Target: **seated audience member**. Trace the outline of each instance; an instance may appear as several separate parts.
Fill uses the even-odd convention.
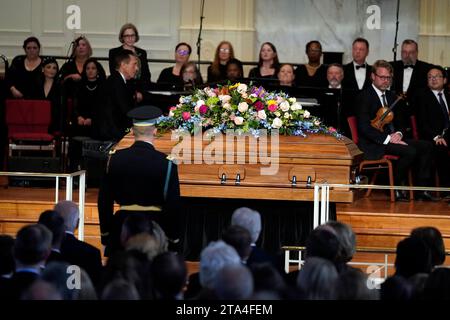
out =
[[[75,237],[74,232],[78,225],[79,219],[79,210],[78,205],[71,201],[64,200],[59,202],[55,205],[54,210],[60,213],[64,220],[65,232],[65,236],[61,245],[61,253],[65,261],[69,262],[71,264],[77,265],[85,269],[95,286],[99,283],[102,266],[100,250],[85,242],[79,240]]]
[[[139,33],[135,25],[131,23],[126,23],[121,28],[119,34],[119,40],[122,44],[121,46],[109,50],[109,69],[111,75],[117,68],[117,57],[120,52],[124,50],[129,50],[135,54],[138,59],[138,73],[130,79],[128,84],[135,95],[137,104],[143,101],[145,91],[148,90],[151,84],[151,75],[148,64],[146,50],[137,47],[136,44],[139,40]]]
[[[101,296],[101,300],[113,300],[111,301],[118,300],[122,301],[125,300],[140,300],[140,296],[137,289],[133,284],[126,280],[121,278],[117,278],[108,283],[104,289]]]
[[[431,262],[433,268],[440,265],[444,264],[446,256],[445,250],[445,246],[441,232],[437,228],[433,227],[419,227],[412,230],[410,237],[422,239],[429,248],[431,253]]]
[[[430,274],[432,266],[431,255],[431,250],[422,239],[415,237],[410,237],[402,240],[397,244],[395,264],[396,273],[395,274],[403,277],[407,279],[413,276],[418,273],[423,273]]]
[[[305,260],[304,264],[299,272],[296,283],[299,290],[301,298],[307,300],[331,300],[336,299],[335,285],[338,279],[338,274],[334,265],[330,260],[317,257],[310,257]]]
[[[277,76],[279,81],[279,85],[282,86],[295,86],[295,74],[294,67],[290,64],[282,64],[278,72]]]
[[[360,269],[350,268],[340,273],[336,282],[336,299],[341,300],[376,300],[380,297],[377,289],[373,288],[369,288],[368,283],[368,278],[367,274],[363,273]]]
[[[0,296],[5,297],[7,299],[18,300],[31,284],[40,277],[41,271],[51,251],[52,234],[45,226],[38,224],[32,224],[21,228],[17,233],[13,251],[16,264],[14,273],[3,286],[0,290]]]
[[[281,274],[276,270],[274,266],[270,263],[264,262],[266,263],[258,263],[251,266],[250,269],[252,273],[254,282],[254,293],[269,291],[275,292],[280,297],[284,295],[287,288],[286,284]]]
[[[39,97],[39,93],[36,89],[36,83],[39,83],[40,77],[41,79],[42,70],[41,66],[42,60],[39,54],[40,53],[41,45],[39,41],[36,37],[29,37],[24,41],[23,46],[25,53],[25,55],[16,56],[12,61],[7,73],[6,85],[12,98],[27,99],[36,99]]]
[[[38,223],[44,225],[49,229],[52,234],[52,246],[50,255],[47,259],[46,264],[48,264],[51,262],[65,261],[61,253],[61,245],[63,240],[65,236],[65,231],[64,220],[58,211],[51,210],[47,210],[42,213],[39,217]]]
[[[369,53],[369,43],[366,39],[362,38],[358,38],[353,41],[352,48],[352,62],[345,65],[343,69],[344,73],[343,87],[346,89],[355,90],[361,90],[365,89],[371,85],[371,67],[366,60]]]
[[[273,44],[269,42],[264,42],[261,46],[259,53],[259,57],[258,66],[250,70],[249,74],[249,78],[261,79],[262,78],[273,79],[277,79],[277,75],[280,65],[278,56],[276,48]]]
[[[60,292],[54,285],[46,281],[40,279],[36,279],[33,283],[22,295],[21,300],[31,301],[52,300],[63,300],[62,294]]]
[[[450,157],[449,153],[450,149],[450,94],[444,90],[447,82],[446,73],[442,67],[438,66],[433,66],[427,74],[428,80],[428,88],[420,90],[416,95],[415,105],[417,126],[418,128],[419,138],[429,141],[434,145],[433,150],[434,161],[439,177],[440,187],[450,188]]]
[[[240,257],[243,264],[247,264],[246,263],[249,257],[252,249],[251,244],[251,237],[250,233],[246,228],[236,225],[231,225],[223,232],[222,239],[224,242],[231,246],[236,250]]]
[[[189,61],[189,58],[192,51],[191,46],[184,42],[180,42],[182,43],[178,43],[175,49],[175,64],[173,67],[169,67],[162,70],[158,78],[157,83],[160,84],[172,84],[178,86],[182,84],[180,80],[181,79],[180,75],[182,66]]]
[[[49,133],[56,133],[60,132],[65,128],[64,113],[62,109],[61,102],[61,95],[60,84],[57,80],[57,75],[59,71],[59,67],[57,61],[53,58],[44,58],[42,64],[42,75],[40,79],[39,86],[39,94],[36,98],[41,99],[49,100],[51,103],[51,123],[49,129]]]
[[[310,87],[319,87],[323,88],[328,86],[326,74],[327,74],[327,67],[321,63],[322,51],[322,47],[319,41],[314,40],[307,43],[306,48],[306,52],[308,59],[308,63],[297,67],[295,77],[297,86]]]
[[[213,290],[218,300],[247,300],[251,297],[253,293],[254,285],[252,275],[248,268],[242,265],[225,265],[221,270],[214,279]]]
[[[356,236],[352,229],[349,225],[336,221],[330,221],[325,224],[330,227],[334,230],[336,235],[338,239],[339,246],[337,255],[335,259],[336,263],[336,268],[339,273],[348,269],[354,269],[346,264],[351,261],[356,251]]]
[[[226,65],[229,60],[235,58],[234,54],[234,50],[232,44],[228,41],[223,41],[219,43],[216,49],[214,59],[212,63],[207,70],[207,83],[213,84],[227,79],[226,69]]]
[[[241,61],[237,59],[233,58],[228,61],[226,65],[226,69],[227,79],[228,80],[232,82],[236,82],[241,79],[243,78],[243,66]]]
[[[203,82],[199,72],[195,63],[193,62],[188,62],[182,66],[180,73],[185,91],[192,90],[199,85],[203,84]]]
[[[8,293],[3,291],[3,287],[7,284],[15,269],[15,263],[13,253],[14,244],[14,240],[11,236],[5,235],[0,235],[0,299],[6,298],[5,294]]]
[[[380,292],[380,300],[385,301],[408,301],[412,299],[414,293],[414,289],[412,283],[408,280],[403,277],[398,275],[388,277],[381,285]]]
[[[450,269],[444,267],[436,268],[428,277],[425,283],[423,294],[423,298],[426,300],[430,300],[434,301],[439,300],[450,300]]]
[[[397,114],[394,110],[394,121],[383,126],[380,130],[371,125],[371,121],[377,117],[377,113],[382,106],[391,106],[394,102],[395,98],[394,93],[388,90],[391,84],[393,73],[392,66],[387,62],[383,60],[378,60],[373,65],[371,77],[373,82],[371,86],[361,92],[356,99],[356,103],[359,107],[357,117],[358,132],[359,138],[358,146],[364,153],[364,157],[369,160],[380,159],[386,154],[394,155],[399,157],[394,170],[394,179],[395,185],[406,185],[408,171],[415,163],[416,180],[414,185],[423,186],[429,186],[431,181],[431,157],[432,145],[430,142],[422,140],[404,139],[401,124],[397,123]],[[435,200],[427,191],[417,192],[416,199],[427,201]],[[396,189],[395,194],[397,201],[408,201],[405,193]]]
[[[184,300],[183,293],[184,289],[187,284],[188,274],[186,263],[181,256],[173,252],[165,252],[155,257],[152,262],[151,267],[151,273],[153,281],[153,286],[155,293],[155,300]]]

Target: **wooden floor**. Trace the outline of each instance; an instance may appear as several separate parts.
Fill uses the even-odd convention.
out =
[[[446,246],[450,250],[450,208],[447,202],[442,200],[437,202],[425,202],[415,201],[403,203],[390,203],[387,193],[374,191],[370,198],[362,198],[351,204],[337,204],[337,220],[350,224],[357,235],[357,246],[369,248],[386,248],[395,249],[397,242],[409,234],[413,228],[421,226],[435,226],[442,232]],[[14,235],[21,226],[36,222],[39,215],[42,211],[53,208],[55,197],[54,188],[31,188],[7,187],[0,179],[0,234],[7,234]],[[99,232],[97,204],[98,189],[87,189],[86,193],[85,220],[85,241],[101,248]],[[383,254],[374,254],[358,253],[354,260],[359,261],[384,262],[386,258]],[[387,259],[391,264],[394,260],[396,255],[390,254]],[[73,198],[77,202],[79,192],[75,188]],[[65,193],[61,190],[59,194],[59,199],[65,199]],[[190,268],[197,269],[196,262],[192,262]]]

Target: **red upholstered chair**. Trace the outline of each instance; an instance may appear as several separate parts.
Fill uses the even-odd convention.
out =
[[[362,172],[364,170],[374,170],[374,173],[370,182],[370,184],[375,184],[376,178],[378,175],[380,170],[384,169],[388,169],[389,179],[389,184],[391,187],[395,185],[394,182],[393,167],[392,160],[396,160],[400,157],[393,155],[384,155],[383,158],[376,160],[364,160],[360,163],[359,168],[359,172]],[[351,116],[347,118],[351,133],[353,142],[357,145],[359,140],[358,133],[356,117],[355,116]],[[394,190],[391,188],[390,193],[391,202],[395,202],[395,197]],[[372,190],[373,189],[369,188],[366,193],[366,197],[370,196]],[[410,171],[409,173],[409,182],[412,186],[412,176]],[[414,198],[414,194],[412,190],[410,192],[410,199],[413,200]]]
[[[9,156],[12,156],[13,150],[36,150],[40,151],[44,150],[52,152],[52,156],[56,157],[55,141],[54,136],[48,133],[48,129],[51,122],[51,103],[47,100],[35,100],[13,99],[9,99],[5,101],[6,111],[6,123],[8,132],[9,146]]]

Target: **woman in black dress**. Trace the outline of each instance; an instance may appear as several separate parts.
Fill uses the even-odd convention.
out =
[[[41,45],[39,41],[36,37],[29,37],[24,41],[23,46],[26,55],[15,56],[7,73],[7,85],[12,98],[25,99],[36,99],[40,95],[39,90],[36,89],[36,83],[40,81],[42,74],[40,51]]]
[[[268,79],[277,79],[277,75],[280,65],[278,57],[276,48],[271,42],[266,42],[262,44],[260,49],[258,66],[250,70],[249,74],[249,78],[254,78],[259,79],[263,78]]]
[[[51,103],[51,123],[49,129],[49,133],[59,136],[64,125],[63,117],[63,113],[61,109],[61,94],[60,85],[57,80],[57,75],[59,71],[59,66],[56,60],[52,57],[44,58],[42,63],[41,80],[39,86],[39,94],[37,98],[40,99],[49,100]]]
[[[226,41],[221,41],[216,49],[214,60],[212,64],[208,67],[207,72],[207,79],[208,83],[216,83],[227,79],[227,69],[226,65],[229,60],[235,58],[234,54],[234,50],[230,42]]]
[[[158,78],[157,83],[160,84],[169,84],[173,85],[178,86],[182,85],[180,74],[181,69],[184,64],[188,62],[191,52],[191,46],[184,42],[182,42],[176,45],[175,52],[175,64],[173,67],[169,67],[162,70]]]
[[[306,53],[308,57],[308,63],[304,65],[300,65],[296,70],[296,82],[297,86],[312,87],[328,87],[328,83],[326,75],[327,73],[327,66],[321,64],[322,47],[319,41],[314,40],[307,43],[306,48]]]

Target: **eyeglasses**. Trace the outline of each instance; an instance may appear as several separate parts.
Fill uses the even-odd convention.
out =
[[[392,76],[381,76],[375,73],[376,76],[380,78],[380,79],[384,81],[388,81],[392,80]]]
[[[229,53],[230,51],[230,49],[226,48],[220,48],[219,51],[225,53]]]
[[[441,75],[437,75],[435,76],[428,76],[428,80],[435,80],[443,78],[443,76]]]
[[[136,37],[136,34],[125,34],[124,33],[123,38],[132,38]]]
[[[190,54],[189,50],[183,50],[181,49],[176,51],[177,53],[178,54],[182,56],[185,56]]]

